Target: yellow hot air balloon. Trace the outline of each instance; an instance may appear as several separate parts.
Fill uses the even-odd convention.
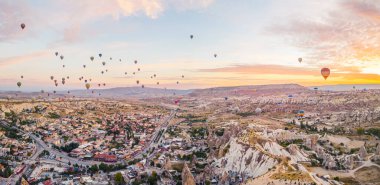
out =
[[[90,88],[90,84],[88,83],[85,84],[86,89],[89,89]]]

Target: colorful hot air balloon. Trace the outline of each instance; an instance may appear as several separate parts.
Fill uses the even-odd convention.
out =
[[[324,78],[325,80],[329,77],[330,73],[330,69],[328,68],[322,68],[321,70],[321,74]]]
[[[21,82],[17,82],[17,86],[20,87],[21,87],[22,83]]]
[[[88,83],[85,84],[86,89],[89,89],[90,88],[90,84]]]
[[[23,23],[20,25],[22,29],[23,29],[27,26]]]

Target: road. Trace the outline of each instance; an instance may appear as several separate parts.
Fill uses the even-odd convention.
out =
[[[162,123],[159,128],[155,130],[155,133],[154,133],[150,142],[140,154],[136,155],[135,158],[139,158],[142,157],[143,154],[145,154],[153,148],[155,147],[156,148],[159,142],[155,142],[157,138],[158,139],[161,140],[163,133],[165,133],[166,130],[168,125],[171,120],[175,116],[176,112],[176,109],[173,109],[170,114]],[[160,136],[159,134],[163,128],[164,130]]]

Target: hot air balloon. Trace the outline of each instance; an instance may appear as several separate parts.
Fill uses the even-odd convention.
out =
[[[184,75],[182,75],[182,78],[184,78]]]
[[[140,71],[140,68],[138,68],[138,71]]]
[[[125,75],[127,75],[127,72],[125,72]]]
[[[55,83],[55,86],[58,86],[58,83]]]
[[[69,79],[69,76],[67,76],[66,79]]]
[[[192,35],[190,35],[190,39],[193,39],[194,36]]]
[[[65,83],[64,79],[62,82],[63,86]]]
[[[103,86],[106,86],[106,83],[103,83]]]
[[[64,68],[65,68],[65,65],[61,66]]]
[[[137,80],[136,83],[139,84],[139,80]]]
[[[152,75],[155,77],[153,78],[156,78],[156,74]]]
[[[50,79],[53,80],[54,78],[54,76],[50,76]]]
[[[63,81],[66,79],[63,77],[62,80]]]
[[[226,100],[228,100],[228,97],[223,98]]]
[[[123,60],[119,59],[120,62]]]
[[[135,72],[133,72],[133,75],[135,75]]]
[[[107,72],[108,72],[108,69],[104,70]]]
[[[89,81],[91,82],[92,80],[90,77]]]
[[[67,91],[68,94],[70,94],[70,91]]]
[[[24,78],[22,74],[21,77],[22,80]]]
[[[104,74],[104,71],[101,71],[101,74]]]
[[[102,57],[102,55],[103,54],[99,53],[99,57]]]
[[[41,90],[41,93],[44,93],[44,90]]]
[[[112,57],[110,57],[110,60],[112,60]]]
[[[86,68],[86,65],[83,65],[83,68]]]
[[[55,94],[56,92],[54,89],[53,93]]]
[[[102,85],[99,83],[98,86],[99,87]]]
[[[102,64],[104,67],[106,64],[106,62],[103,61]]]
[[[328,68],[322,68],[321,70],[321,74],[324,78],[325,80],[329,77],[330,73],[330,69]]]
[[[218,57],[217,56],[217,54],[214,54],[214,58]]]
[[[178,84],[179,84],[179,81],[175,82]]]
[[[302,61],[302,58],[298,58],[299,63],[303,62]]]
[[[62,56],[61,54],[60,59],[63,60],[64,58],[63,54]]]
[[[87,83],[87,80],[85,80],[85,83]]]
[[[134,63],[137,64],[137,60],[135,60]]]
[[[157,82],[157,85],[159,85],[159,82]]]
[[[55,78],[54,82],[57,83],[57,80]]]
[[[262,112],[261,108],[256,108],[255,111],[256,114],[260,114]]]
[[[93,55],[92,57],[91,55],[90,60],[93,61],[94,59]]]
[[[17,82],[17,86],[20,87],[21,87],[22,83],[21,82]]]
[[[88,83],[85,84],[86,89],[89,89],[90,88],[90,84]]]
[[[58,52],[55,52],[55,55],[58,56]]]
[[[146,86],[142,85],[142,89],[143,88]]]
[[[19,26],[21,26],[22,30],[27,26],[23,23]]]

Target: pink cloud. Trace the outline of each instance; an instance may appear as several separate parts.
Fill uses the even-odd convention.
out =
[[[0,58],[0,66],[5,66],[27,62],[44,57],[49,55],[49,52],[47,51],[39,51],[37,52],[36,52],[19,56],[14,56],[6,58]]]
[[[380,4],[375,0],[350,0],[348,1],[342,1],[338,6],[338,8],[330,12],[326,12],[325,16],[321,16],[323,19],[308,19],[298,18],[284,25],[274,25],[269,29],[274,33],[285,37],[287,41],[306,53],[306,61],[311,64],[324,64],[333,62],[334,64],[343,63],[351,65],[356,65],[362,62],[375,62],[380,60]]]

